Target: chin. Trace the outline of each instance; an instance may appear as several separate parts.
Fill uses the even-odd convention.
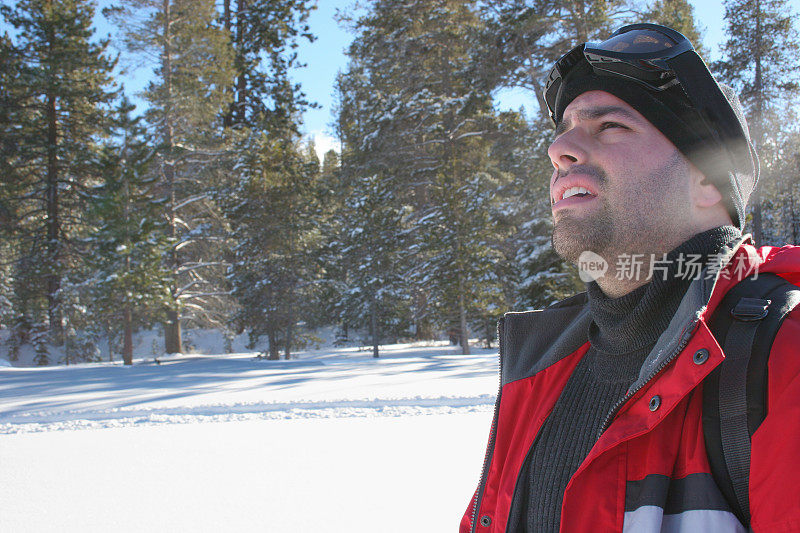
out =
[[[561,258],[576,265],[581,254],[585,251],[591,251],[603,256],[602,251],[607,249],[612,241],[612,226],[603,220],[576,220],[569,217],[563,217],[555,222],[551,241],[554,249]]]

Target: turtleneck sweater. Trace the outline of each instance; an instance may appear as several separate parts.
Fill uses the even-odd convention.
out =
[[[590,347],[574,370],[526,457],[517,482],[508,522],[508,531],[533,533],[558,532],[564,491],[569,481],[598,439],[604,423],[614,405],[623,399],[630,385],[636,381],[645,359],[674,315],[689,285],[699,272],[687,267],[687,259],[704,266],[711,256],[718,254],[742,236],[739,230],[731,226],[721,226],[696,235],[667,254],[648,283],[619,298],[611,298],[605,295],[596,282],[587,284],[589,307],[592,319],[588,333]]]

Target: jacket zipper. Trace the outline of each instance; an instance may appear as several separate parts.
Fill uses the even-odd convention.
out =
[[[497,321],[496,334],[498,341],[498,373],[499,377],[498,386],[498,392],[496,398],[492,422],[490,430],[490,435],[486,451],[477,491],[473,499],[470,532],[475,533],[476,527],[476,520],[479,502],[482,498],[486,473],[490,459],[493,454],[493,449],[496,433],[497,419],[502,389],[502,368],[503,346],[500,325],[504,317]]]
[[[627,392],[625,396],[619,401],[613,407],[606,417],[600,430],[597,439],[601,437],[603,432],[605,431],[618,410],[621,406],[646,385],[672,361],[686,346],[691,338],[690,334],[684,335],[677,349],[661,364],[656,369],[647,379],[634,389]],[[734,248],[730,257],[732,258],[735,253],[746,239],[744,241],[740,240]],[[719,278],[722,269],[720,269],[716,276],[712,285],[712,292]],[[691,325],[691,332],[695,329],[699,320],[695,318]]]
[[[689,342],[691,335],[684,335],[676,350],[653,371],[648,378],[644,380],[641,384],[627,392],[625,396],[614,405],[607,415],[602,424],[596,440],[599,440],[620,408],[632,397],[649,383],[667,366],[680,354]],[[691,331],[694,331],[698,320],[695,320],[692,324]]]

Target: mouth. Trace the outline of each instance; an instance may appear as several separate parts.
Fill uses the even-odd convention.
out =
[[[597,194],[583,186],[573,186],[566,188],[561,188],[557,191],[557,195],[551,198],[551,204],[553,212],[559,209],[580,206],[590,202],[597,197]]]

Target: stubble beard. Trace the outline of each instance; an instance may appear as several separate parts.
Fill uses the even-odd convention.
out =
[[[586,251],[591,251],[603,257],[607,254],[609,245],[614,241],[614,227],[613,220],[605,204],[599,211],[591,216],[577,217],[565,212],[555,221],[551,240],[554,250],[564,260],[576,265],[581,254]]]
[[[665,160],[663,164],[650,172],[647,179],[639,182],[639,189],[627,191],[628,197],[638,198],[635,205],[616,206],[616,217],[603,195],[603,185],[607,183],[607,177],[601,169],[584,165],[581,170],[593,173],[600,185],[600,197],[595,200],[602,202],[594,213],[585,213],[581,216],[574,216],[567,210],[561,213],[555,222],[551,241],[554,249],[561,258],[575,265],[583,251],[594,252],[612,264],[617,256],[624,253],[656,253],[665,236],[681,234],[681,210],[689,204],[688,192],[682,189],[688,183],[685,178],[689,170],[685,159],[676,148],[672,155]]]
[[[614,242],[614,228],[613,219],[608,206],[604,202],[602,194],[603,187],[607,182],[607,176],[602,169],[593,165],[579,165],[572,168],[571,172],[578,172],[590,175],[595,179],[602,195],[596,200],[604,203],[594,215],[580,217],[572,215],[568,210],[564,212],[554,221],[554,225],[551,242],[556,253],[564,260],[573,264],[577,264],[580,255],[585,251],[591,251],[603,257],[610,243]]]

